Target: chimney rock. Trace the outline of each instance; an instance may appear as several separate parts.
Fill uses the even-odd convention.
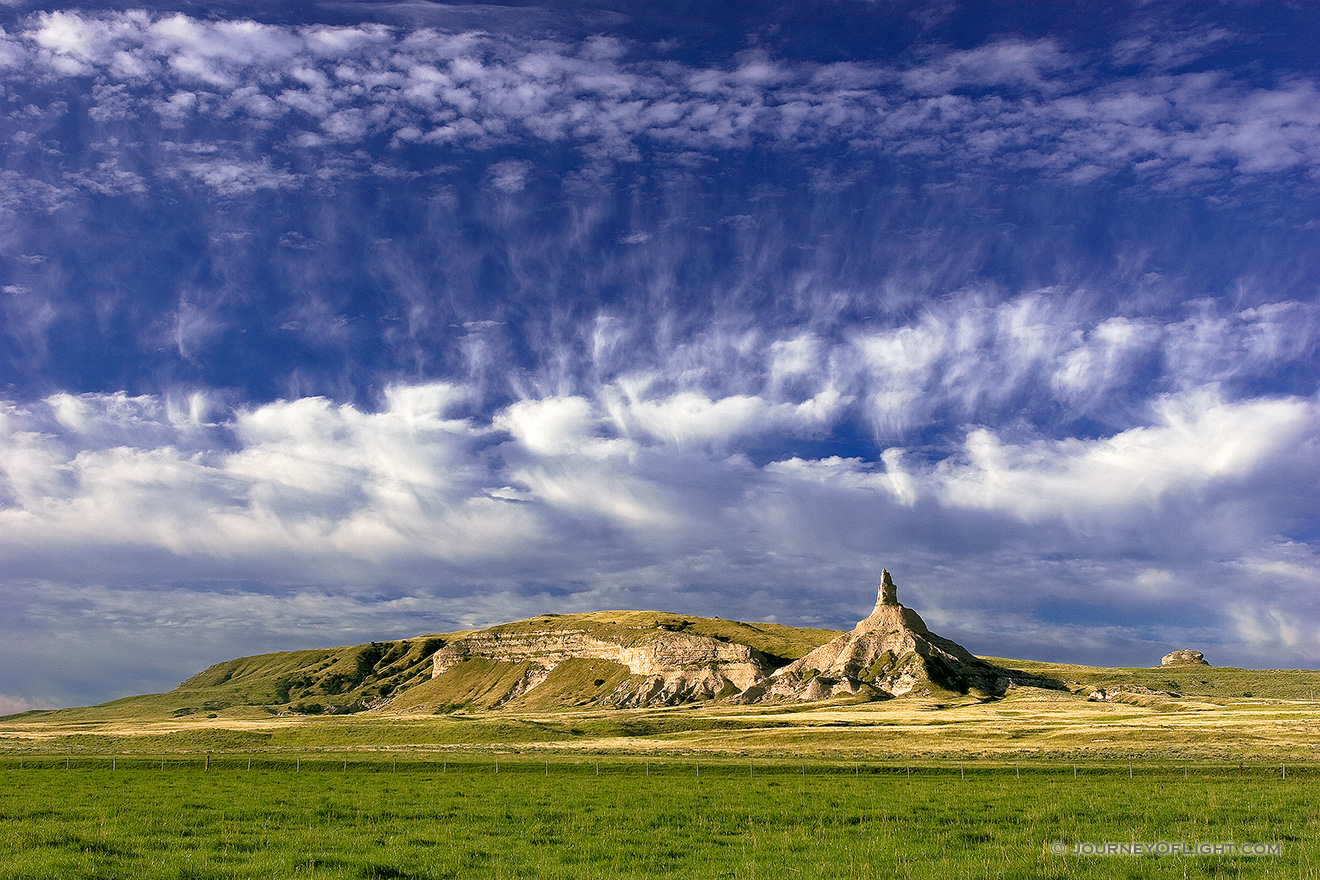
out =
[[[890,573],[886,569],[882,569],[882,573],[881,582],[878,589],[877,606],[895,606],[899,605],[896,594],[896,586],[892,580]]]

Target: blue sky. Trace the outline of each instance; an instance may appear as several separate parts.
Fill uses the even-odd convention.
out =
[[[1320,665],[1320,301],[1320,108],[1313,5],[1257,3],[923,3],[804,0],[794,3],[269,3],[46,6],[0,2],[0,431],[0,710],[72,704],[167,688],[208,663],[254,652],[414,635],[553,612],[631,607],[845,628],[867,613],[882,565],[931,626],[982,654],[1116,665],[1153,665],[1170,649],[1193,646],[1222,665]]]

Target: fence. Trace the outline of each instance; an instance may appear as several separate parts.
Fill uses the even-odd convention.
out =
[[[1125,778],[1131,781],[1237,777],[1301,781],[1320,776],[1320,766],[1313,762],[1264,764],[1260,762],[1218,763],[1032,761],[1016,763],[968,761],[896,762],[868,762],[806,761],[789,757],[746,760],[707,757],[617,758],[602,761],[597,757],[447,754],[422,756],[370,756],[315,753],[307,754],[172,753],[165,755],[28,754],[0,756],[0,770],[207,772],[374,773],[569,776],[668,778],[683,776],[698,780],[800,776],[880,779],[947,778],[960,782],[991,778],[1083,780],[1087,778]]]

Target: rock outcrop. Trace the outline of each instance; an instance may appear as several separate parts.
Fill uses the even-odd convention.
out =
[[[1061,683],[1039,681],[1029,676],[1019,676],[981,660],[956,643],[930,632],[917,612],[898,603],[896,588],[888,571],[884,569],[874,610],[852,630],[821,646],[796,661],[775,671],[767,680],[747,690],[740,698],[741,702],[812,701],[854,695],[883,699],[911,693],[929,693],[936,689],[966,693],[973,690],[996,695],[1017,684],[1062,688]]]
[[[1161,660],[1161,666],[1186,665],[1211,665],[1205,660],[1202,652],[1188,649],[1179,649],[1165,655]]]
[[[1094,702],[1122,702],[1126,697],[1134,695],[1141,697],[1160,697],[1176,699],[1183,696],[1180,692],[1167,690],[1153,689],[1138,685],[1116,685],[1103,688],[1095,688],[1087,696],[1088,700]]]
[[[729,696],[740,692],[766,677],[774,668],[768,657],[750,646],[699,635],[656,628],[626,628],[614,634],[557,628],[550,617],[542,630],[508,631],[498,627],[455,640],[434,654],[432,672],[433,680],[471,660],[525,665],[520,678],[503,694],[495,696],[491,705],[498,706],[529,693],[550,678],[555,669],[569,660],[591,659],[626,667],[628,677],[594,703],[622,707],[674,704]]]

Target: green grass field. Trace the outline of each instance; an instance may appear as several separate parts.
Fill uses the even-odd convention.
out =
[[[7,878],[609,878],[624,877],[763,878],[978,877],[1320,877],[1320,769],[1296,767],[1284,779],[1278,767],[1134,766],[1085,764],[1074,778],[1070,767],[991,764],[898,766],[729,761],[560,760],[494,759],[425,760],[310,758],[280,758],[227,755],[205,763],[176,757],[106,758],[82,755],[68,759],[47,756],[7,759],[0,767],[0,876]],[[1270,845],[1272,854],[1058,855],[1050,845],[1160,843]]]
[[[29,712],[0,719],[0,878],[755,878],[1279,877],[1320,879],[1320,671],[1200,667],[1111,669],[1005,660],[1000,664],[1064,682],[1067,689],[1014,688],[995,698],[937,690],[893,700],[747,706],[720,701],[622,710],[591,702],[628,669],[568,660],[558,677],[495,710],[488,679],[520,674],[518,664],[467,663],[433,679],[428,658],[447,635],[343,648],[270,654],[216,664],[169,693],[126,698],[94,707]],[[713,638],[751,640],[780,657],[801,654],[830,633],[638,612],[649,629],[701,629]],[[1172,852],[1176,846],[1266,846],[1261,854]],[[1114,850],[1136,844],[1168,851],[1143,855],[1069,852],[1079,846]],[[573,626],[615,624],[578,614]],[[545,622],[506,624],[512,634]]]

